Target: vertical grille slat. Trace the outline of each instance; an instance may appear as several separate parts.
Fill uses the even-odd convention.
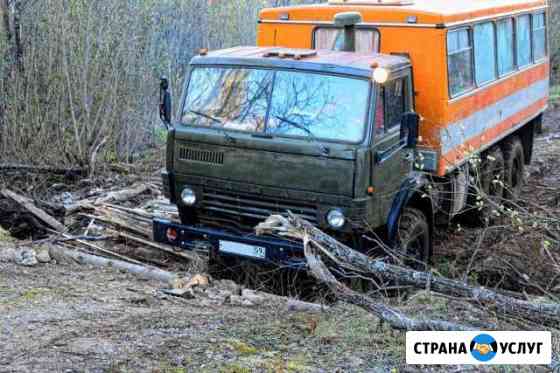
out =
[[[223,165],[224,159],[224,153],[222,152],[210,151],[198,149],[194,149],[186,147],[179,147],[179,158],[180,160],[197,162],[213,164],[219,165]]]

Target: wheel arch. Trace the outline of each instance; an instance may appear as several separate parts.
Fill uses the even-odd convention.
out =
[[[387,233],[390,244],[394,246],[397,236],[399,219],[405,207],[413,207],[423,212],[426,216],[430,232],[430,258],[433,250],[433,241],[435,222],[435,217],[432,194],[431,182],[428,177],[422,174],[418,174],[410,177],[405,180],[394,199],[392,205],[387,221]]]

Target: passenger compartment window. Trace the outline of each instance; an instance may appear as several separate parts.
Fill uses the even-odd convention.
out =
[[[493,21],[474,25],[474,40],[475,62],[475,76],[477,85],[481,85],[492,81],[496,79],[496,65],[495,36]]]
[[[515,69],[514,46],[514,40],[513,19],[505,19],[497,22],[497,42],[498,48],[497,52],[498,56],[498,72],[500,76],[506,75]]]
[[[462,29],[449,32],[447,37],[448,59],[448,73],[450,96],[454,97],[473,88],[474,87],[473,72],[473,56],[472,43],[469,29]]]
[[[532,63],[531,50],[531,28],[530,15],[524,15],[520,16],[516,19],[516,33],[517,39],[516,43],[517,51],[517,63],[518,67],[524,67]]]
[[[533,28],[533,50],[534,60],[537,61],[543,59],[546,55],[546,26],[545,13],[533,15],[532,30]]]
[[[339,51],[343,48],[344,34],[342,28],[326,27],[316,28],[314,35],[314,49],[325,49]],[[371,29],[358,29],[356,31],[356,52],[363,53],[375,53],[379,52],[379,34],[377,30]]]

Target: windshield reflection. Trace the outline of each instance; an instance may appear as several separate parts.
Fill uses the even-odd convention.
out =
[[[182,119],[183,123],[197,126],[216,127],[241,131],[262,132],[276,136],[297,136],[336,141],[359,142],[363,137],[369,99],[369,82],[365,80],[329,75],[295,71],[211,67],[209,68],[196,68],[192,71]]]
[[[189,85],[189,91],[183,115],[183,122],[203,126],[221,126],[229,129],[260,132],[264,131],[265,121],[272,84],[273,72],[264,70],[248,69],[202,68],[198,68],[193,71]]]

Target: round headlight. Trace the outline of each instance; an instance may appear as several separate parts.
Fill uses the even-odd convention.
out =
[[[186,206],[191,206],[195,204],[197,200],[195,192],[191,189],[191,188],[188,187],[184,188],[181,194],[181,198],[183,202]]]
[[[329,212],[327,216],[327,221],[329,225],[333,228],[338,229],[342,228],[345,225],[346,219],[344,215],[340,210],[334,209],[330,211]]]

